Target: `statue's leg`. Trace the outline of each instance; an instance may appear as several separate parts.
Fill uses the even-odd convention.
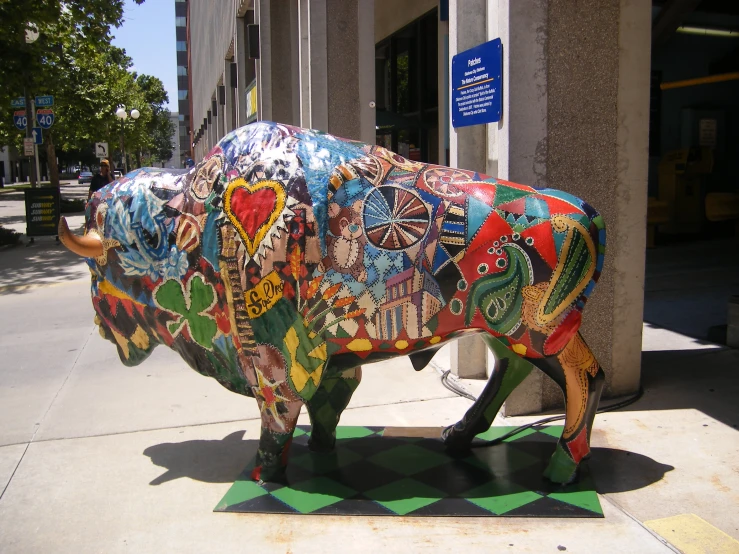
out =
[[[565,423],[563,432],[544,475],[552,481],[559,483],[568,483],[575,479],[578,465],[590,452],[590,436],[601,393],[605,383],[605,376],[593,354],[578,332],[560,353],[536,361],[536,365],[551,377],[563,390],[565,397]]]
[[[361,366],[342,371],[332,371],[328,369],[322,380],[320,385],[307,405],[312,427],[309,445],[311,450],[319,452],[328,452],[334,449],[336,438],[336,430],[341,414],[348,404],[353,393],[361,382],[362,369]]]
[[[254,375],[248,376],[261,413],[261,432],[255,466],[250,477],[257,481],[279,481],[283,477],[293,434],[303,402],[290,388],[287,381],[284,363],[274,347],[267,345],[258,345],[258,356],[254,358]]]
[[[446,428],[442,434],[445,445],[451,450],[467,450],[475,436],[485,431],[489,428],[500,409],[503,403],[510,394],[524,379],[531,371],[533,367],[530,363],[511,351],[497,339],[485,333],[483,339],[494,354],[496,359],[496,366],[494,372],[483,391],[461,420],[454,425]]]

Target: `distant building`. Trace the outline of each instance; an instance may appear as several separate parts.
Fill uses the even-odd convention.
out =
[[[181,156],[180,126],[181,116],[176,112],[172,112],[170,115],[170,120],[173,125],[173,130],[171,140],[174,147],[173,150],[172,156],[169,160],[162,162],[162,167],[169,168],[185,168],[184,162],[185,156]]]
[[[190,85],[190,71],[189,24],[189,0],[175,0],[176,47],[177,61],[178,91],[178,108],[176,124],[177,132],[177,140],[173,142],[177,145],[176,154],[172,156],[178,160],[176,164],[167,163],[166,166],[184,167],[185,158],[193,158],[192,147],[192,141],[190,116],[191,112]]]

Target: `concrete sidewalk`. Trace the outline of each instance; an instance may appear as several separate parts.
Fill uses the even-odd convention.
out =
[[[232,393],[187,368],[177,355],[161,347],[143,365],[128,369],[120,363],[114,348],[97,334],[89,298],[89,274],[86,265],[49,240],[0,252],[0,490],[0,552],[417,552],[497,552],[739,552],[739,437],[738,382],[739,352],[649,325],[644,327],[643,399],[623,410],[596,417],[591,464],[605,519],[445,518],[296,516],[212,513],[215,506],[254,453],[259,433],[259,414],[255,401]],[[472,403],[441,386],[439,370],[448,367],[448,351],[441,350],[427,369],[416,373],[406,358],[367,366],[362,383],[341,421],[343,425],[438,426],[455,423]],[[518,425],[538,417],[496,419],[496,425]],[[461,381],[462,386],[477,395],[483,382]],[[11,217],[0,206],[0,218]]]

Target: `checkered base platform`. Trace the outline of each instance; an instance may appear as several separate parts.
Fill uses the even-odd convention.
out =
[[[231,512],[349,515],[452,516],[604,517],[586,463],[582,468],[578,482],[566,486],[556,485],[543,478],[542,473],[552,454],[562,430],[562,426],[531,428],[489,448],[477,448],[461,456],[449,455],[440,439],[387,436],[383,427],[338,427],[336,451],[329,454],[314,454],[307,448],[309,426],[300,426],[295,433],[286,475],[287,485],[272,483],[257,484],[250,479],[253,460],[218,504],[214,511]],[[476,442],[492,440],[510,431],[513,427],[494,427],[477,437]]]

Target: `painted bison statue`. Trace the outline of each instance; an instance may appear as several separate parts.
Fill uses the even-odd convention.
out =
[[[281,477],[301,405],[306,405],[312,424],[310,448],[327,452],[334,447],[336,426],[361,378],[361,364],[408,354],[417,370],[423,368],[442,343],[469,333],[480,333],[500,362],[482,395],[459,423],[444,430],[442,438],[450,449],[467,450],[474,436],[487,429],[507,396],[535,365],[560,385],[566,397],[566,426],[545,475],[555,482],[569,482],[589,450],[589,436],[604,380],[602,370],[578,331],[583,308],[604,264],[605,232],[602,217],[585,202],[555,189],[537,189],[466,171],[408,160],[383,148],[280,124],[259,122],[228,134],[200,164],[185,173],[151,168],[135,171],[98,191],[87,205],[85,236],[74,236],[62,218],[59,237],[69,249],[87,259],[92,275],[92,300],[101,334],[116,345],[123,364],[138,365],[161,343],[177,351],[191,367],[235,392],[256,398],[261,411],[262,429],[253,479],[269,481]]]

